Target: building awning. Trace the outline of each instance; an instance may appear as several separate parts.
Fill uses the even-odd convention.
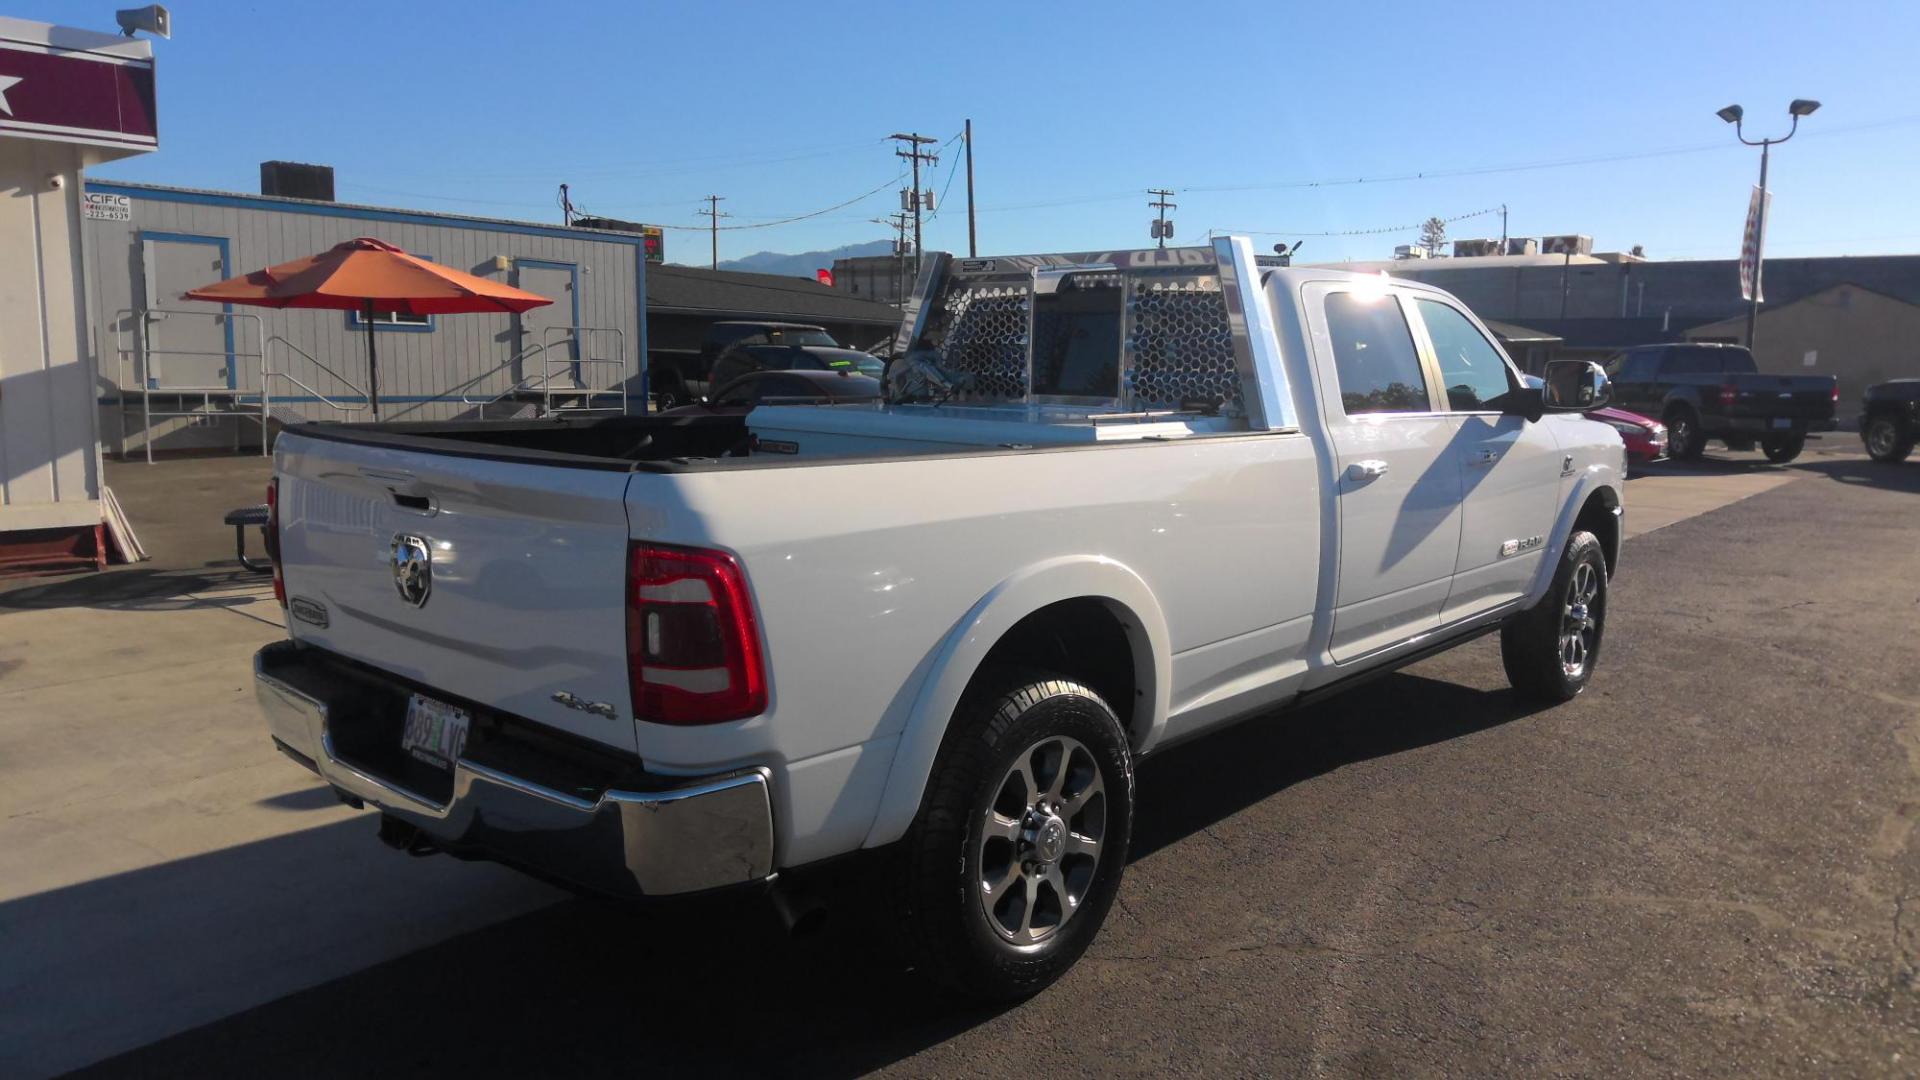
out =
[[[1541,345],[1558,344],[1563,340],[1560,336],[1544,331],[1493,320],[1483,320],[1486,326],[1505,344],[1520,344]]]
[[[772,319],[813,324],[825,322],[879,326],[897,326],[901,317],[899,309],[824,286],[806,278],[657,264],[648,268],[646,286],[648,313],[694,315],[712,318]]]

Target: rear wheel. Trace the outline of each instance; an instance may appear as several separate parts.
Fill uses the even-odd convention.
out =
[[[675,375],[665,380],[654,394],[656,410],[663,411],[691,403],[691,398],[683,381]]]
[[[1870,457],[1879,462],[1893,464],[1904,461],[1910,454],[1915,444],[1913,438],[1902,434],[1899,423],[1893,418],[1882,416],[1869,419],[1863,431],[1863,440]]]
[[[1697,417],[1690,408],[1680,406],[1669,410],[1663,418],[1669,437],[1669,456],[1676,460],[1697,460],[1705,450],[1705,439],[1699,428]]]
[[[1536,606],[1508,621],[1501,629],[1502,660],[1511,685],[1524,697],[1550,703],[1569,701],[1585,689],[1598,658],[1604,630],[1608,583],[1603,549],[1592,532],[1576,531],[1570,536],[1547,594]]]
[[[1769,461],[1775,463],[1784,463],[1792,461],[1801,454],[1805,446],[1806,438],[1804,434],[1768,437],[1762,440],[1762,450]]]
[[[986,672],[980,693],[971,692],[954,717],[954,729],[937,762],[922,811],[892,871],[906,957],[920,972],[971,996],[1005,1001],[1041,991],[1073,965],[1097,933],[1119,888],[1126,860],[1133,810],[1133,767],[1125,734],[1113,709],[1085,685],[1042,673]]]

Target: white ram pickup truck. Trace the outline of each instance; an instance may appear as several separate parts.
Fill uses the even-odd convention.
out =
[[[1515,690],[1554,701],[1580,694],[1595,670],[1621,537],[1623,446],[1614,429],[1579,417],[1609,395],[1598,365],[1556,361],[1541,379],[1521,375],[1476,316],[1444,291],[1386,277],[1262,264],[1243,237],[1195,248],[966,259],[930,255],[902,327],[914,350],[894,365],[883,401],[833,406],[766,404],[744,415],[292,426],[277,442],[270,544],[290,635],[257,655],[257,688],[275,743],[354,805],[379,809],[382,839],[400,848],[496,859],[587,890],[640,897],[759,885],[780,896],[812,866],[865,851],[864,871],[889,875],[900,941],[918,969],[975,995],[1009,997],[1038,991],[1075,961],[1101,926],[1128,860],[1137,760],[1245,718],[1284,723],[1285,710],[1497,629]]]

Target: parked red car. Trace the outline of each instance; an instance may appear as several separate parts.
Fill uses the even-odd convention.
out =
[[[1586,418],[1609,425],[1621,434],[1630,464],[1642,465],[1665,459],[1668,455],[1668,434],[1665,425],[1657,420],[1624,410],[1610,407],[1604,407],[1584,413]]]

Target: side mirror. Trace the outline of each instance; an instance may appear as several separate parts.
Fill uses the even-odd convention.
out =
[[[1534,385],[1523,385],[1511,390],[1500,398],[1498,402],[1502,414],[1521,418],[1530,422],[1540,421],[1546,410],[1546,399],[1544,390]]]
[[[1584,412],[1604,406],[1611,400],[1610,380],[1600,364],[1582,360],[1553,360],[1546,364],[1544,372],[1546,410],[1557,412]]]

